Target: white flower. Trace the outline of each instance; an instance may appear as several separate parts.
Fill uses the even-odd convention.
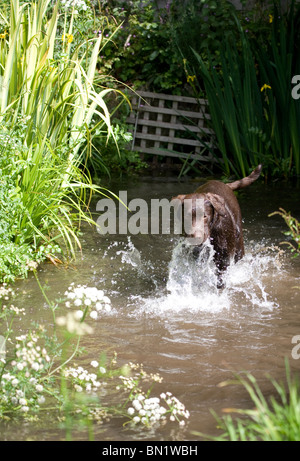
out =
[[[136,399],[134,400],[133,400],[132,404],[134,408],[138,411],[142,409],[142,406],[140,402],[138,402],[140,401]]]
[[[39,396],[37,400],[39,404],[43,404],[45,401],[45,397],[43,396]]]
[[[27,405],[27,402],[25,398],[20,398],[19,400],[19,404],[22,405]]]
[[[105,374],[106,373],[106,369],[104,367],[100,367],[99,369],[100,373]]]
[[[20,410],[23,412],[28,412],[29,411],[29,407],[24,405],[25,406],[22,406]]]
[[[83,312],[80,310],[78,310],[74,312],[74,319],[77,320],[81,320],[83,316]]]
[[[97,293],[97,297],[100,302],[103,298],[104,296],[104,291],[102,290],[98,290]]]
[[[39,385],[36,385],[36,391],[38,392],[42,392],[43,390],[43,386],[41,384],[37,384]]]
[[[98,311],[102,310],[102,304],[98,301],[95,305],[96,310]]]
[[[12,376],[10,373],[6,373],[2,375],[2,379],[9,380],[7,381],[11,380]]]
[[[98,315],[97,311],[91,311],[90,313],[90,317],[95,320],[97,320],[98,316]]]
[[[98,367],[99,363],[98,362],[94,360],[94,361],[91,362],[91,366],[95,367],[94,368]]]
[[[131,416],[135,413],[135,409],[133,407],[129,407],[127,412],[129,412],[127,413]]]

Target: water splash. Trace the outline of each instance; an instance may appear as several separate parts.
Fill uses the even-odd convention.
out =
[[[167,316],[174,315],[192,315],[204,312],[217,313],[224,310],[257,308],[261,311],[272,310],[278,306],[267,291],[264,279],[271,276],[275,271],[278,276],[278,266],[274,254],[257,251],[253,253],[249,251],[241,261],[230,266],[224,276],[225,288],[220,291],[217,287],[217,279],[213,260],[214,250],[210,244],[203,246],[198,258],[193,257],[192,251],[184,241],[180,241],[174,249],[169,268],[168,280],[166,286],[166,293],[156,293],[156,296],[141,301],[138,311],[151,315]]]
[[[135,247],[130,238],[131,237],[127,237],[127,244],[124,250],[120,250],[116,252],[116,255],[121,255],[121,260],[123,264],[126,263],[135,267],[139,269],[143,266],[142,265],[141,255],[137,248]]]

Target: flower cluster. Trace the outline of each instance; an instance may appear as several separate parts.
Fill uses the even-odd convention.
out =
[[[82,10],[86,11],[88,7],[85,1],[83,0],[61,0],[61,4],[65,9],[74,8],[75,8],[74,12],[75,14],[78,13],[78,10]]]
[[[74,287],[72,283],[71,285],[65,293],[65,296],[69,299],[66,303],[66,307],[71,307],[71,303],[77,307],[85,308],[90,306],[94,308],[90,312],[90,317],[96,320],[98,317],[99,313],[111,313],[111,300],[105,295],[103,290],[100,290],[95,287],[89,287],[78,285],[80,286]]]
[[[185,408],[185,405],[169,392],[165,393],[162,393],[160,396],[161,399],[164,400],[169,410],[167,410],[171,413],[170,417],[170,421],[175,421],[175,420],[179,421],[180,426],[181,425],[185,425],[185,421],[179,419],[182,417],[186,419],[188,419],[190,415],[189,411]]]
[[[84,315],[82,311],[78,310],[76,311],[67,313],[65,316],[61,316],[57,318],[56,319],[56,324],[60,326],[64,326],[69,333],[78,335],[80,336],[86,334],[92,334],[93,332],[93,328],[89,326],[89,325],[82,321],[83,315]]]
[[[70,379],[73,386],[76,391],[79,392],[85,391],[86,392],[96,392],[101,385],[97,378],[98,378],[96,373],[89,373],[87,370],[80,366],[76,367],[69,367],[64,370],[64,376]]]
[[[71,44],[74,38],[73,34],[63,34],[62,37],[62,41],[65,41],[70,44],[70,42]]]
[[[5,301],[9,300],[10,296],[14,296],[14,294],[13,290],[9,287],[8,288],[6,283],[3,283],[0,287],[0,299],[4,299]]]
[[[130,398],[131,404],[128,409],[127,413],[133,423],[136,424],[140,423],[146,426],[151,426],[159,422],[162,423],[169,421],[177,421],[181,426],[185,426],[185,419],[188,419],[190,414],[179,400],[169,392],[160,394],[160,397],[149,397],[150,391],[145,392],[141,389],[140,385],[142,381],[158,382],[161,383],[163,379],[158,374],[146,373],[143,369],[143,365],[129,363],[129,368],[137,372],[132,376],[120,376],[124,387],[126,390],[130,390]]]
[[[38,335],[32,332],[27,335],[23,335],[15,339],[17,342],[15,356],[14,360],[7,364],[3,358],[2,363],[2,371],[0,383],[0,400],[1,406],[13,410],[19,410],[25,414],[31,409],[38,409],[40,405],[45,402],[45,398],[43,394],[44,387],[41,383],[41,375],[48,369],[50,362],[50,358],[45,348],[38,344]],[[8,365],[11,367],[7,370]]]
[[[50,360],[50,358],[45,348],[40,346],[37,344],[39,337],[35,332],[31,332],[27,335],[23,335],[16,338],[17,343],[16,348],[16,360],[12,361],[12,366],[14,366],[20,371],[26,368],[41,372],[48,368]],[[29,377],[29,370],[28,375]]]
[[[169,416],[169,421],[177,421],[181,426],[185,426],[185,419],[189,419],[189,412],[186,410],[184,405],[174,396],[169,392],[160,394],[160,397],[152,397],[146,398],[143,393],[138,393],[133,395],[131,405],[127,410],[128,414],[131,418],[133,423],[141,423],[147,427],[159,422],[167,422]],[[165,407],[162,403],[166,403]]]
[[[31,376],[24,387],[24,383],[17,377],[19,376],[9,372],[2,375],[0,383],[1,387],[0,402],[5,403],[6,407],[10,406],[14,409],[17,409],[26,414],[31,408],[37,408],[45,402],[45,398],[43,394],[44,389],[43,385],[39,384],[37,379]],[[25,390],[21,388],[25,388]]]

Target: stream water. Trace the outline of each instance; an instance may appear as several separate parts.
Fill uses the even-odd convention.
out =
[[[214,276],[211,266],[200,259],[191,261],[185,254],[182,239],[173,235],[112,235],[102,236],[92,227],[85,227],[82,238],[83,256],[69,269],[45,265],[39,270],[39,279],[50,286],[50,296],[61,297],[71,283],[92,286],[104,290],[111,300],[113,309],[94,322],[94,333],[83,338],[87,359],[93,360],[102,351],[110,354],[115,350],[121,363],[142,363],[148,373],[159,373],[164,380],[155,387],[155,393],[170,391],[191,411],[189,421],[184,428],[169,424],[152,429],[124,429],[118,420],[113,419],[95,429],[95,439],[100,440],[190,440],[202,438],[193,432],[217,435],[216,422],[210,411],[221,415],[224,408],[238,408],[251,406],[246,390],[238,385],[220,387],[219,383],[232,378],[235,372],[247,371],[253,374],[267,396],[274,390],[265,374],[280,380],[285,378],[284,358],[288,356],[292,371],[300,370],[300,361],[292,358],[292,338],[300,333],[300,290],[300,258],[294,260],[280,243],[285,238],[282,232],[288,229],[280,216],[268,217],[268,214],[282,207],[296,217],[300,217],[299,187],[290,184],[274,183],[267,185],[255,183],[238,194],[238,199],[242,210],[246,253],[244,258],[227,271],[225,290],[217,290],[212,282]],[[118,194],[120,190],[128,192],[128,200],[138,197],[150,202],[153,198],[170,198],[176,194],[193,192],[198,183],[190,180],[179,183],[176,178],[154,178],[150,176],[111,183],[109,188]],[[34,319],[51,321],[34,277],[17,283],[17,292],[21,303],[31,314],[28,322]],[[9,426],[1,429],[1,440],[27,439],[50,440],[63,438],[63,431],[50,427],[45,414],[45,425],[28,424],[17,429]],[[81,439],[80,431],[75,438]],[[100,214],[95,211],[95,219]],[[96,211],[96,200],[93,206]]]

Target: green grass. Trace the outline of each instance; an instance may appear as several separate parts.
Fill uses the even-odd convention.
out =
[[[292,376],[288,363],[286,361],[286,383],[281,383],[269,377],[269,379],[273,386],[273,391],[266,397],[257,382],[256,378],[250,374],[246,374],[245,377],[239,376],[237,380],[224,383],[221,385],[238,384],[243,386],[251,399],[252,405],[252,409],[226,409],[227,415],[220,417],[214,414],[220,431],[220,435],[211,438],[216,441],[299,441],[300,437],[300,390],[299,381],[297,376]]]

